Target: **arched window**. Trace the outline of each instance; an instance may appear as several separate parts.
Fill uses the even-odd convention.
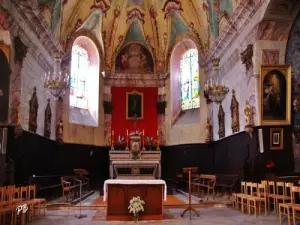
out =
[[[99,108],[99,83],[100,59],[98,49],[96,45],[93,40],[85,36],[78,36],[73,43],[71,57],[71,72],[69,104],[69,122],[73,124],[79,124],[96,127],[98,126]]]
[[[74,45],[72,49],[71,75],[70,90],[70,106],[83,109],[88,109],[87,92],[86,84],[90,63],[89,57],[87,51],[82,47],[78,45]]]
[[[181,90],[181,108],[182,110],[186,110],[200,107],[200,101],[199,94],[200,90],[199,79],[198,58],[198,53],[197,49],[191,49],[184,53],[184,54],[181,59],[180,64],[180,68]]]

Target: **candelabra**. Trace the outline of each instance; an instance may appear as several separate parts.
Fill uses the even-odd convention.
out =
[[[61,58],[59,54],[58,53],[55,57],[55,65],[53,73],[51,75],[51,72],[45,73],[44,77],[42,78],[43,80],[44,86],[52,96],[56,99],[57,99],[64,96],[66,92],[69,87],[69,76],[66,74],[62,74],[60,67],[61,65]]]
[[[205,81],[204,91],[204,95],[208,100],[209,101],[215,102],[220,104],[223,100],[228,92],[229,92],[229,88],[224,84],[224,82],[223,78],[220,77],[219,66],[219,59],[214,59],[213,61],[214,73],[214,77],[206,82]]]

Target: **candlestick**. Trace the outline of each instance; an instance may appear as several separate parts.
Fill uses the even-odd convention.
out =
[[[128,144],[128,128],[126,131],[126,149],[124,150],[129,151]]]
[[[159,145],[160,145],[159,135],[159,131],[157,131],[157,146],[156,150],[159,151],[160,149]]]
[[[144,140],[144,128],[143,131],[142,144],[143,146],[142,151],[143,151],[147,150],[145,149]]]
[[[113,152],[114,148],[114,131],[112,131],[111,144],[111,149]]]

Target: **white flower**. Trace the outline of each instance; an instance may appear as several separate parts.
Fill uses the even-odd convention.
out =
[[[142,200],[141,200],[139,196],[135,197],[134,197],[130,200],[130,204],[128,208],[129,209],[129,213],[131,213],[135,215],[137,215],[139,212],[144,211],[144,207],[142,206],[146,203]]]

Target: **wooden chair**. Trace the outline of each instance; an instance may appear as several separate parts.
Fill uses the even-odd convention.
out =
[[[296,204],[296,193],[298,197],[300,194],[300,187],[293,187],[292,189],[292,193],[294,193],[294,201],[295,201],[293,205],[292,203],[292,212],[293,220],[293,224],[296,225],[296,219],[300,219],[299,215],[297,218],[296,211],[300,211],[300,204]]]
[[[29,222],[31,222],[33,217],[34,211],[34,202],[30,201],[29,200],[29,195],[28,197],[29,191],[28,192],[29,187],[27,186],[22,186],[20,189],[20,198],[22,199],[22,203],[25,204],[27,204],[28,208],[28,210],[26,214],[23,216],[26,216],[25,220]]]
[[[251,215],[251,208],[253,208],[255,216],[257,216],[257,211],[260,215],[261,211],[261,207],[263,204],[264,208],[265,215],[267,215],[267,196],[266,183],[261,183],[263,184],[252,184],[252,187],[257,189],[257,191],[256,196],[250,196],[248,198],[248,214]],[[253,205],[251,204],[252,202],[253,204]],[[254,193],[252,194],[254,195]]]
[[[273,200],[274,207],[275,211],[277,210],[276,205],[276,186],[274,181],[268,181],[267,192],[268,208],[269,213],[271,210],[271,200]]]
[[[241,210],[244,214],[245,210],[248,212],[249,212],[249,203],[248,198],[252,196],[255,196],[255,194],[257,191],[257,183],[247,182],[246,183],[246,194],[241,196]]]
[[[65,196],[65,192],[67,194],[66,197],[66,202],[68,202],[70,198],[71,190],[72,189],[71,186],[71,182],[69,182],[65,180],[64,181],[64,177],[61,177],[61,181],[62,189],[63,197]]]
[[[208,200],[210,193],[212,196],[214,200],[215,190],[216,176],[214,175],[208,175],[202,174],[196,179],[194,179],[194,185],[192,185],[197,187],[197,192],[199,197],[200,191],[202,191],[202,197],[203,195],[205,190],[207,194],[207,200]]]
[[[0,187],[0,220],[0,224],[2,224],[6,223],[6,216],[9,215],[10,217],[9,216],[10,221],[10,225],[14,225],[16,221],[15,216],[15,207],[13,206],[6,206],[3,204],[7,202],[4,201],[4,198],[7,193],[6,187]]]
[[[279,203],[279,217],[280,225],[282,225],[282,216],[285,215],[287,216],[288,224],[289,225],[291,225],[291,216],[293,215],[293,211],[291,211],[293,207],[296,203],[296,197],[297,193],[299,196],[300,192],[300,187],[292,186],[291,189],[292,194],[291,203]]]
[[[38,216],[40,216],[41,209],[42,205],[44,210],[44,215],[45,217],[46,204],[45,206],[46,200],[47,199],[41,198],[36,198],[36,186],[34,185],[30,185],[28,188],[28,199],[31,203],[32,202],[34,208],[33,213],[33,215],[35,215],[34,213],[36,208],[38,211]]]
[[[292,201],[292,197],[291,188],[293,187],[293,183],[277,182],[276,185],[276,204],[275,202],[276,212],[278,215],[279,211],[279,203],[291,203]]]
[[[241,205],[241,201],[240,200],[242,195],[246,195],[247,194],[246,187],[246,182],[242,181],[244,182],[241,182],[241,192],[239,193],[234,193],[232,194],[234,201],[234,207],[235,209],[239,209],[239,205]]]

